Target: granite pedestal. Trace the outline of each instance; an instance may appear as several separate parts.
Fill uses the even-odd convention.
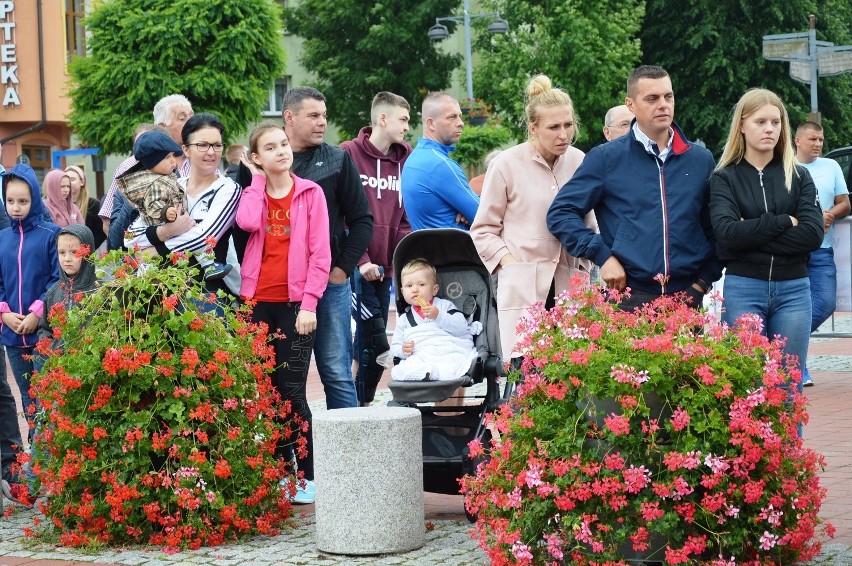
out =
[[[417,409],[396,407],[377,406],[365,408],[338,409],[315,414],[313,418],[313,433],[316,491],[315,516],[317,548],[321,551],[335,554],[368,555],[405,552],[421,548],[425,542],[423,491],[421,414]]]

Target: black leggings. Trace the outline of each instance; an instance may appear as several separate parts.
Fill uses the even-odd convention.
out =
[[[294,412],[309,424],[309,429],[306,435],[307,441],[307,454],[305,458],[296,457],[298,468],[304,472],[305,479],[313,480],[314,475],[312,431],[312,415],[306,398],[306,386],[315,334],[301,335],[296,333],[295,324],[300,308],[300,303],[256,302],[251,319],[255,322],[265,322],[269,327],[270,334],[278,332],[285,336],[273,339],[275,355],[275,368],[271,376],[272,383],[281,395],[282,399],[291,401]],[[293,444],[279,447],[278,454],[289,459],[294,451]]]

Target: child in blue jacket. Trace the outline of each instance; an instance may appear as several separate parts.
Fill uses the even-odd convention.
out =
[[[40,319],[48,314],[42,310],[47,289],[60,279],[56,242],[60,227],[41,219],[44,207],[38,181],[32,167],[19,163],[3,176],[2,193],[4,206],[10,221],[10,227],[0,231],[0,317],[2,321],[0,328],[0,340],[6,348],[11,368],[20,391],[25,414],[30,415],[29,407],[33,402],[29,395],[30,377],[33,370],[32,354],[38,339],[37,332]],[[0,431],[0,436],[6,437],[6,431]],[[5,426],[5,422],[0,421],[0,427]]]

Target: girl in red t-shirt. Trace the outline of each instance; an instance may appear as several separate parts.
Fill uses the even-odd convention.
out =
[[[253,321],[267,323],[271,333],[278,333],[273,341],[276,358],[272,381],[284,400],[290,400],[294,409],[310,426],[311,412],[306,399],[306,383],[317,322],[316,313],[317,303],[325,290],[331,262],[327,205],[322,189],[315,183],[295,176],[289,171],[293,161],[293,153],[286,134],[280,124],[264,123],[254,129],[249,138],[249,153],[240,159],[252,174],[252,183],[242,193],[236,215],[236,224],[250,234],[241,268],[241,299],[254,302]],[[298,488],[294,503],[313,503],[313,457],[312,436],[310,428],[307,433],[307,453],[302,456],[296,455],[297,465],[306,482]],[[279,455],[289,458],[292,454],[292,446],[282,446]]]

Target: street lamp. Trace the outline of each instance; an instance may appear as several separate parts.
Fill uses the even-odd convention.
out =
[[[471,32],[470,22],[489,17],[493,19],[487,27],[488,32],[494,34],[504,34],[508,32],[509,26],[507,21],[501,18],[499,12],[476,14],[470,14],[470,0],[464,0],[464,16],[436,17],[436,24],[429,29],[427,35],[431,41],[440,41],[449,37],[449,30],[440,22],[445,21],[460,22],[464,24],[465,43],[466,83],[468,99],[473,100]]]

